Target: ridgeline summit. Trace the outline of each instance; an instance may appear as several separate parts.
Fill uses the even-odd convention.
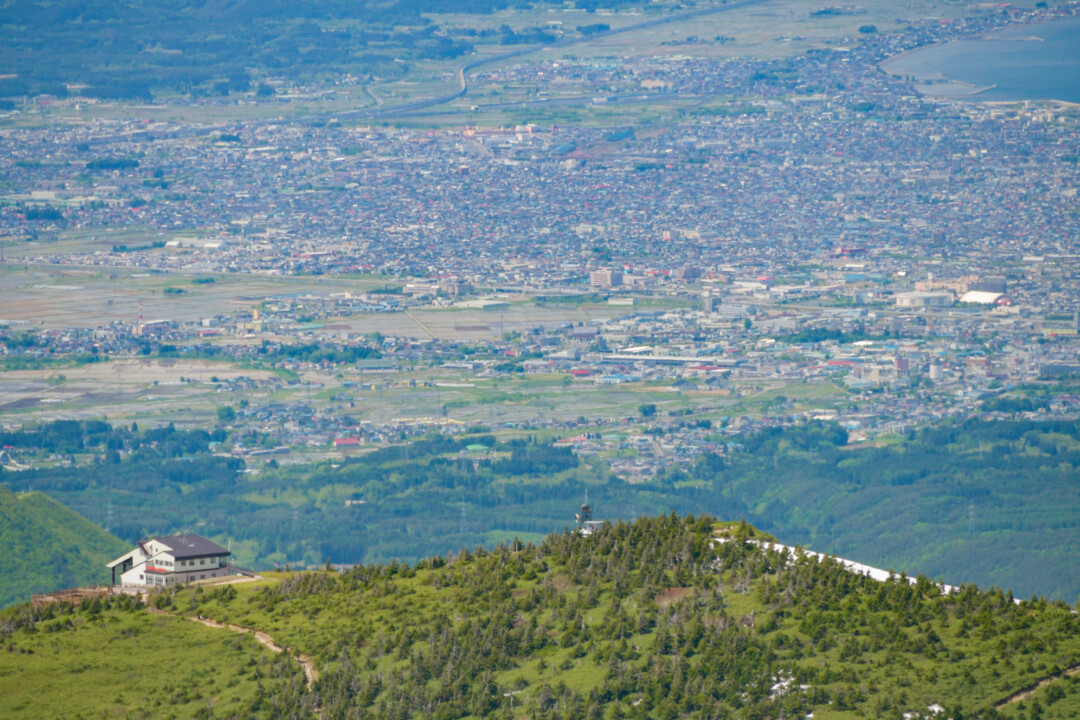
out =
[[[904,717],[1069,718],[1079,709],[1080,617],[1064,601],[1016,600],[1009,593],[967,585],[948,589],[927,579],[897,575],[883,581],[853,572],[837,559],[787,550],[745,523],[720,523],[708,517],[666,515],[604,525],[589,535],[569,531],[551,535],[538,545],[515,542],[407,564],[395,563],[270,575],[253,581],[129,596],[8,609],[0,618],[0,691],[6,699],[0,717],[57,717],[97,713],[150,717],[497,718],[657,718]]]

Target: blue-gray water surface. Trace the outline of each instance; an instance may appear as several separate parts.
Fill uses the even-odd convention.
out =
[[[916,50],[885,63],[889,72],[904,75],[925,76],[937,73],[949,79],[988,89],[971,96],[979,100],[1025,100],[1048,99],[1080,103],[1080,17],[1065,19],[1011,28],[989,34],[979,39],[959,40]]]

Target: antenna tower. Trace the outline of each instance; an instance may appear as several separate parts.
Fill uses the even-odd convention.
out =
[[[466,532],[466,509],[464,500],[462,500],[460,507],[460,533],[463,534]]]
[[[575,517],[578,525],[582,525],[591,519],[592,515],[592,510],[588,503],[587,489],[586,488],[585,497],[585,503],[581,506],[580,511]]]

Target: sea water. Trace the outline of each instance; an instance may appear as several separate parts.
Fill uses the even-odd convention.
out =
[[[1015,27],[991,33],[977,39],[964,39],[918,49],[883,63],[882,67],[893,74],[923,78],[939,77],[964,83],[970,87],[936,85],[920,86],[920,90],[939,95],[961,95],[979,89],[971,99],[994,101],[1048,99],[1080,103],[1080,16],[1066,19]]]

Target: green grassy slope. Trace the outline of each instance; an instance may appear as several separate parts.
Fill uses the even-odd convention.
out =
[[[56,501],[39,492],[16,494],[0,486],[0,573],[0,608],[28,599],[31,594],[96,583],[105,585],[110,579],[104,564],[129,549],[125,543]]]
[[[289,683],[264,688],[261,702],[285,717],[311,717],[316,703],[323,718],[557,718],[561,720],[796,717],[833,718],[929,716],[935,703],[947,709],[941,717],[1043,719],[1077,717],[1080,706],[1080,656],[1080,618],[1068,605],[1040,600],[1015,604],[1007,594],[968,586],[948,596],[927,580],[879,582],[849,573],[834,561],[799,560],[763,548],[749,525],[717,525],[712,519],[665,516],[611,526],[594,536],[551,535],[539,546],[515,544],[407,565],[363,566],[343,574],[324,571],[273,575],[254,583],[156,596],[152,604],[171,612],[208,617],[266,631],[280,644],[313,657],[321,675],[311,694]],[[73,635],[60,631],[49,640],[57,650],[53,671],[65,676],[82,665],[62,659]],[[0,614],[0,645],[41,642],[26,626],[16,629]],[[0,653],[0,676],[39,683],[6,653]],[[117,651],[105,644],[90,666],[108,667]],[[1044,681],[1031,696],[1008,701],[1015,693]],[[214,717],[230,715],[206,692]],[[85,706],[88,715],[107,709],[99,700]],[[148,717],[169,716],[171,709],[149,709]],[[140,656],[137,643],[124,649]]]
[[[103,717],[174,718],[211,717],[264,717],[273,715],[276,707],[262,696],[267,691],[292,702],[305,686],[299,665],[287,655],[274,655],[249,636],[205,627],[179,618],[152,614],[132,598],[122,597],[105,603],[88,601],[81,609],[59,604],[36,610],[24,606],[7,612],[0,625],[6,651],[0,653],[0,718],[78,718]],[[3,626],[23,628],[4,634]]]

